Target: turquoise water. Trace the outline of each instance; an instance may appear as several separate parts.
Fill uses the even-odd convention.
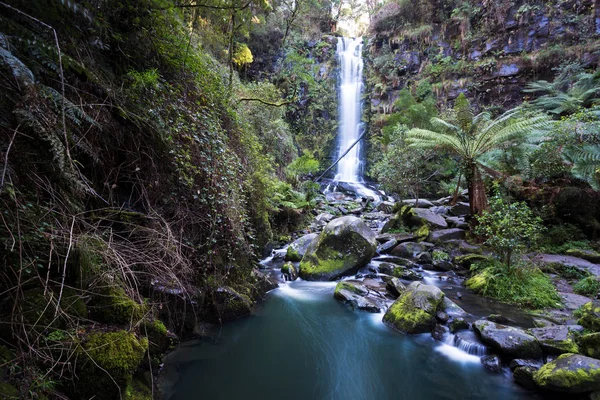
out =
[[[350,400],[387,399],[530,399],[535,397],[513,384],[509,374],[492,374],[483,369],[477,357],[468,355],[453,347],[434,341],[430,335],[406,336],[393,331],[381,323],[382,314],[355,312],[333,299],[334,284],[297,281],[273,291],[256,315],[224,326],[214,341],[206,339],[184,343],[167,358],[163,380],[163,389],[168,400],[199,399],[287,399],[291,400],[312,399]]]

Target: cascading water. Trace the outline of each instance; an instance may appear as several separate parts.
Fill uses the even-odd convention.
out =
[[[338,151],[338,157],[342,156],[359,138],[361,131],[361,103],[363,62],[362,57],[362,38],[343,38],[339,37],[337,45],[337,53],[340,71],[339,112],[340,119],[338,140],[339,144]],[[338,163],[335,180],[345,182],[362,182],[361,144],[359,141]]]

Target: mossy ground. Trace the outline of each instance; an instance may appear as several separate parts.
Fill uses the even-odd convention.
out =
[[[128,297],[123,288],[116,286],[111,286],[99,290],[92,299],[89,304],[90,313],[94,319],[100,322],[123,324],[140,321],[148,309],[144,304],[140,304]]]

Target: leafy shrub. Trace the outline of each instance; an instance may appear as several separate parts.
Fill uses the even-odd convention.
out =
[[[583,279],[582,279],[573,286],[573,291],[578,294],[594,298],[597,297],[600,292],[600,281],[597,277],[593,276],[589,276]]]
[[[549,277],[537,268],[527,265],[519,265],[518,267],[509,269],[504,265],[496,260],[487,261],[473,264],[471,269],[478,272],[465,282],[468,288],[488,297],[504,302],[528,308],[535,308],[555,307],[560,304],[560,298]]]

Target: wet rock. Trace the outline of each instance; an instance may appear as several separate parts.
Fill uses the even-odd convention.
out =
[[[331,203],[334,202],[341,201],[345,200],[346,196],[344,193],[338,192],[333,192],[325,195],[326,201]]]
[[[593,332],[600,332],[600,300],[595,300],[585,304],[579,308],[576,315],[579,317],[578,324]]]
[[[462,317],[458,317],[449,322],[449,328],[451,333],[455,333],[461,330],[464,330],[469,329],[469,323]]]
[[[417,255],[417,259],[421,264],[428,263],[432,263],[432,257],[430,253],[428,252],[422,252]]]
[[[533,336],[528,334],[521,329],[500,324],[484,320],[479,320],[473,323],[473,328],[481,337],[483,342],[503,355],[514,358],[540,358],[542,355],[542,351],[537,339]]]
[[[443,341],[444,337],[448,330],[448,328],[440,324],[436,324],[434,328],[431,333],[432,337],[436,340],[441,341]]]
[[[442,271],[450,271],[454,269],[454,268],[453,264],[446,260],[437,260],[433,262],[433,265],[437,270]]]
[[[418,281],[423,279],[423,276],[419,273],[413,270],[400,266],[398,266],[392,270],[392,274],[393,276],[401,279],[414,281]]]
[[[389,256],[384,256],[382,257],[378,257],[377,259],[373,259],[373,261],[377,261],[381,263],[379,266],[379,271],[383,273],[390,274],[393,269],[398,265],[409,267],[416,267],[416,264],[412,261],[401,257]],[[387,273],[383,268],[387,269]]]
[[[435,324],[435,314],[442,309],[444,296],[443,292],[437,287],[423,284],[419,282],[414,282],[409,285],[404,293],[393,303],[384,316],[383,321],[388,325],[401,332],[410,334],[430,332]]]
[[[520,366],[515,368],[513,372],[513,378],[515,382],[526,389],[533,390],[537,388],[537,386],[534,380],[534,375],[538,369],[537,367],[529,366]]]
[[[427,224],[430,228],[435,229],[441,228],[443,229],[448,227],[446,220],[440,215],[435,213],[429,209],[421,208],[413,208],[410,212],[410,216],[404,217],[409,220],[407,221],[410,226],[422,225]]]
[[[288,262],[282,266],[281,271],[287,281],[295,281],[298,277],[298,272],[294,265],[290,262]]]
[[[318,239],[313,240],[309,246],[300,264],[300,277],[306,280],[333,280],[341,276],[355,273],[369,262],[375,253],[376,245],[375,234],[365,224],[361,219],[353,216],[346,216],[334,220],[327,224]]]
[[[374,301],[366,297],[369,293],[369,290],[363,285],[359,281],[342,281],[337,284],[334,293],[334,298],[344,303],[349,305],[354,309],[362,310],[368,312],[377,313],[381,311],[380,306]]]
[[[558,325],[554,326],[530,329],[529,331],[538,341],[545,352],[552,354],[577,353],[578,349],[574,339],[573,332],[579,332],[583,331],[583,327],[578,325]]]
[[[402,203],[409,205],[413,207],[416,207],[425,209],[433,207],[434,205],[431,201],[424,199],[406,199],[408,200],[403,200]]]
[[[512,359],[509,364],[509,369],[514,370],[519,367],[523,367],[527,366],[535,368],[537,371],[542,364],[541,362],[536,360],[520,359]]]
[[[401,295],[406,290],[406,286],[397,278],[395,277],[391,277],[387,280],[386,284],[386,288],[393,296],[397,297]]]
[[[502,372],[502,367],[501,362],[499,357],[495,355],[488,355],[481,358],[481,362],[484,367],[488,370],[492,372],[498,373]]]
[[[443,324],[446,324],[448,321],[450,317],[449,316],[446,312],[442,311],[438,311],[436,314],[436,319]]]
[[[252,306],[252,302],[248,296],[240,293],[230,287],[224,286],[226,287],[220,287],[215,291],[214,298],[216,313],[217,317],[220,322],[225,322],[237,319],[251,314]]]
[[[465,216],[470,214],[470,208],[469,203],[464,202],[460,202],[450,208],[448,213],[454,216]]]
[[[384,254],[389,253],[392,249],[398,245],[398,241],[394,239],[393,239],[384,243],[377,247],[377,250],[376,250],[378,254]]]
[[[600,359],[600,331],[595,333],[587,334],[580,337],[578,341],[580,352],[585,355],[593,358]]]
[[[391,240],[396,240],[398,244],[399,243],[410,242],[416,240],[414,236],[415,235],[413,235],[409,233],[387,233],[383,234],[377,235],[376,240],[380,243],[384,243]]]
[[[390,253],[391,255],[400,257],[415,258],[417,255],[427,251],[433,247],[433,245],[423,242],[405,242],[397,245]]]
[[[386,201],[379,203],[376,208],[379,211],[389,214],[393,213],[394,207],[395,207],[395,203]]]
[[[428,240],[435,243],[438,242],[443,242],[451,240],[458,240],[466,238],[466,231],[462,229],[454,228],[449,229],[445,229],[434,231],[429,234]]]
[[[541,367],[533,376],[535,382],[541,389],[567,393],[583,393],[596,391],[600,391],[600,360],[576,354],[563,354],[554,361],[548,363]]]
[[[501,324],[505,324],[509,323],[509,319],[499,314],[491,314],[485,318],[488,319],[486,320],[493,322]]]
[[[311,242],[319,237],[319,234],[315,233],[305,235],[296,240],[289,245],[285,257],[285,261],[300,261],[305,254]]]

